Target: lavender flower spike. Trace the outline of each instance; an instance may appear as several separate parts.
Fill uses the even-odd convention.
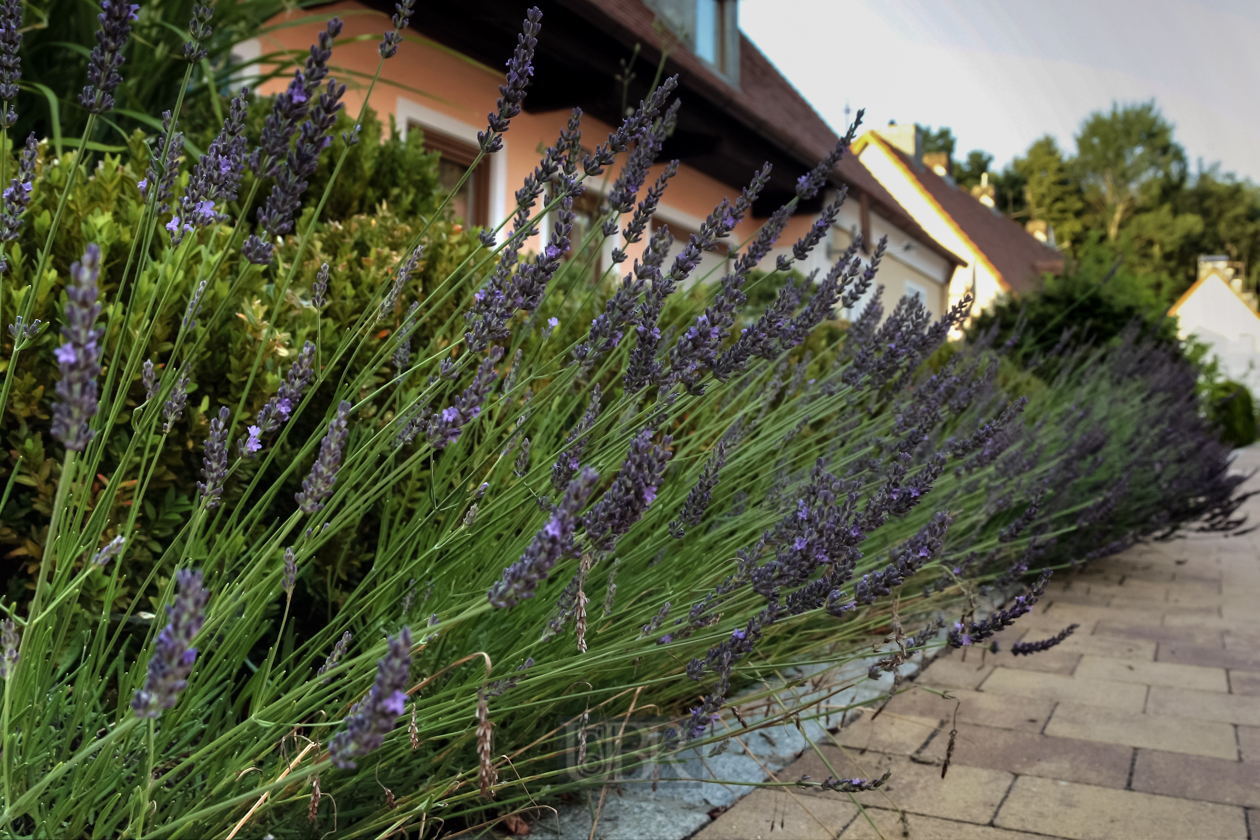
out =
[[[82,260],[71,265],[70,276],[66,289],[68,299],[65,310],[66,325],[62,327],[63,343],[55,352],[62,376],[56,386],[57,402],[53,408],[52,435],[64,444],[68,450],[83,451],[96,433],[88,425],[99,409],[97,377],[100,373],[100,342],[103,331],[94,325],[102,307],[97,303],[100,254],[98,246],[93,243],[87,246]]]
[[[19,89],[18,84],[21,78],[21,63],[19,51],[22,40],[22,9],[20,0],[3,0],[0,4],[0,101],[5,102],[4,119],[0,123],[0,127],[9,128],[17,121],[17,114],[10,103],[15,99]]]
[[[19,161],[17,176],[10,181],[10,186],[3,190],[0,212],[0,241],[11,241],[17,239],[22,227],[22,216],[29,204],[33,187],[32,183],[38,151],[38,144],[35,134],[31,133],[28,137]],[[0,268],[2,272],[7,265]]]
[[[336,666],[340,659],[344,654],[354,635],[349,631],[345,631],[338,641],[335,644],[325,662],[317,671],[317,676],[322,676],[327,673],[330,669]],[[322,681],[323,685],[329,683],[332,677],[325,677]]]
[[[345,719],[346,728],[332,738],[329,748],[334,764],[342,769],[354,769],[356,765],[353,759],[365,756],[381,746],[385,737],[394,727],[396,720],[404,713],[407,696],[406,692],[411,662],[411,633],[409,627],[403,627],[398,636],[389,638],[386,656],[378,661],[378,671],[375,683],[364,700],[352,707],[350,716]]]
[[[19,658],[20,637],[15,622],[9,617],[0,622],[0,664],[0,678],[8,679],[13,673]]]
[[[178,421],[182,415],[187,403],[187,391],[190,379],[186,373],[181,373],[174,383],[168,399],[163,408],[163,414],[165,421],[162,430],[163,434],[169,434],[173,427],[174,423]]]
[[[98,16],[99,28],[96,34],[97,43],[89,56],[88,82],[79,97],[80,104],[91,114],[102,114],[114,109],[113,93],[123,80],[117,71],[124,62],[122,52],[131,33],[131,24],[138,18],[139,6],[115,0],[102,0],[100,6],[102,10]]]
[[[228,422],[230,418],[230,410],[223,406],[216,417],[209,422],[209,436],[204,443],[203,469],[202,474],[204,482],[198,482],[198,489],[207,510],[215,509],[219,504],[227,474],[227,456]]]
[[[191,645],[204,623],[204,614],[208,593],[202,586],[202,572],[185,570],[177,572],[175,604],[166,606],[170,622],[158,636],[144,686],[135,693],[131,704],[138,717],[145,718],[158,718],[163,711],[175,707],[179,693],[187,686],[187,679],[197,658],[197,650]]]
[[[303,490],[295,495],[301,511],[308,514],[316,513],[323,508],[323,501],[332,494],[348,433],[348,417],[353,405],[347,401],[342,401],[338,407],[336,415],[329,425],[327,434],[322,440],[318,457],[308,477],[302,482]]]
[[[541,29],[540,22],[543,13],[536,6],[528,9],[522,32],[518,37],[518,44],[513,56],[509,61],[506,83],[499,87],[498,111],[489,114],[487,130],[479,132],[478,139],[481,149],[487,153],[494,153],[502,149],[502,134],[508,130],[510,120],[521,112],[521,105],[526,95],[526,88],[533,74],[532,58],[537,44],[537,36]]]
[[[414,12],[415,0],[403,0],[395,5],[395,13],[392,18],[393,29],[386,32],[379,48],[380,56],[385,59],[391,58],[396,54],[398,46],[403,40],[402,30],[406,29],[410,22],[410,17]]]
[[[208,51],[204,44],[212,36],[212,29],[210,25],[214,10],[212,5],[195,2],[189,24],[190,40],[183,45],[184,58],[191,63],[197,63],[208,57]]]
[[[327,304],[327,295],[329,280],[329,265],[325,262],[318,271],[312,284],[311,297],[311,304],[318,311],[323,309]]]
[[[547,577],[551,569],[565,554],[573,552],[573,532],[578,522],[578,514],[589,498],[600,476],[592,469],[588,468],[570,482],[559,505],[553,507],[551,518],[538,532],[520,559],[503,571],[502,579],[491,587],[487,596],[491,604],[500,609],[514,607],[520,600],[533,597],[538,583]]]
[[[292,547],[285,549],[282,579],[282,587],[287,596],[291,597],[295,586],[297,570],[296,557]]]
[[[263,433],[275,431],[283,422],[287,421],[292,412],[299,404],[302,396],[313,375],[315,344],[308,341],[304,345],[297,358],[291,366],[285,381],[280,387],[274,397],[266,403],[257,416],[257,424]]]
[[[95,566],[103,566],[109,563],[113,559],[120,555],[125,545],[125,537],[119,536],[113,539],[102,548],[96,552],[91,561]]]
[[[653,431],[649,429],[643,431],[632,441],[620,472],[613,483],[585,517],[586,535],[591,551],[611,551],[616,544],[642,517],[656,497],[658,487],[671,454],[668,448],[673,439],[667,434],[659,445],[652,443]]]
[[[1056,635],[1043,640],[1032,642],[1020,642],[1011,646],[1011,653],[1016,656],[1029,655],[1047,650],[1066,640],[1079,626],[1078,624],[1070,624]]]
[[[714,453],[704,466],[698,479],[687,495],[676,519],[668,524],[670,535],[676,539],[682,539],[685,535],[685,529],[699,524],[710,503],[712,490],[718,483],[720,471],[725,464],[727,451],[726,442],[721,440],[715,448]]]

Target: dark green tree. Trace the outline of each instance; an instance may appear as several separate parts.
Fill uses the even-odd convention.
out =
[[[1076,139],[1077,149],[1076,165],[1087,206],[1086,225],[1104,230],[1110,243],[1117,240],[1126,221],[1143,210],[1157,205],[1186,182],[1186,162],[1184,150],[1173,140],[1173,126],[1162,116],[1153,101],[1135,105],[1113,105],[1110,112],[1095,112],[1086,119]]]
[[[1027,219],[1047,221],[1054,229],[1058,247],[1065,249],[1080,241],[1084,228],[1081,217],[1084,201],[1080,185],[1073,175],[1071,163],[1059,148],[1053,137],[1046,135],[1033,143],[1024,156],[1015,159],[1009,168],[1024,179],[1023,196],[1025,207],[1022,215]]]

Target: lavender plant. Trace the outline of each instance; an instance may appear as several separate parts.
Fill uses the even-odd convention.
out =
[[[547,783],[553,793],[581,783],[558,772],[547,737],[558,714],[627,713],[631,696],[675,716],[675,746],[707,743],[735,693],[767,669],[800,661],[847,664],[892,624],[921,618],[924,629],[871,668],[874,679],[931,646],[980,644],[1029,612],[1049,573],[1185,527],[1237,528],[1238,483],[1202,414],[1185,359],[1130,336],[1114,348],[1065,350],[1050,376],[1018,395],[999,378],[1004,349],[988,339],[946,346],[967,305],[934,317],[914,298],[883,308],[875,282],[884,244],[846,250],[816,283],[783,282],[767,306],[749,311],[748,282],[776,283],[822,243],[842,194],[797,243],[776,241],[801,200],[817,194],[851,137],[798,182],[797,195],[760,225],[749,216],[768,170],[750,171],[747,189],[720,204],[668,265],[669,231],[654,233],[636,264],[620,251],[592,287],[589,260],[619,230],[628,244],[643,238],[678,165],[654,160],[677,112],[668,78],[587,154],[575,113],[523,186],[510,220],[453,248],[439,218],[407,221],[365,274],[370,286],[335,333],[325,312],[342,306],[347,268],[326,245],[340,235],[321,213],[354,143],[330,131],[342,103],[333,21],[273,105],[258,147],[247,150],[238,103],[188,178],[167,179],[181,103],[144,162],[161,161],[124,238],[100,244],[62,221],[74,190],[121,171],[116,159],[89,175],[84,142],[68,160],[34,157],[32,203],[51,219],[5,251],[4,312],[13,312],[0,414],[7,435],[25,427],[34,386],[55,394],[50,423],[60,456],[43,474],[46,510],[30,598],[1,607],[3,832],[25,836],[306,836],[310,820],[343,836],[395,834],[523,806]],[[543,16],[529,10],[474,168],[497,151],[524,103]],[[106,4],[86,100],[89,129],[117,86],[131,16]],[[160,534],[138,527],[138,511],[155,500],[169,461],[183,452],[202,477]],[[196,366],[213,338],[243,322],[245,352],[220,391]],[[573,199],[605,174],[616,186],[596,225],[575,234]],[[1032,589],[992,616],[973,615],[978,589],[1017,590],[1031,574]],[[725,239],[734,254],[716,278],[696,277],[702,251]],[[393,55],[413,5],[400,3],[380,46],[381,62]],[[858,795],[880,788],[887,779],[826,779],[819,787]],[[200,52],[214,18],[199,11],[185,55]],[[833,330],[839,310],[869,300],[847,331]],[[534,255],[524,246],[550,217],[549,245]],[[277,311],[297,307],[308,327],[289,333]],[[256,219],[229,212],[237,192],[245,209],[267,194]],[[320,162],[332,172],[321,194],[307,191]],[[5,466],[5,503],[22,473],[20,461]],[[258,173],[246,185],[228,171],[244,160]],[[122,263],[118,283],[98,283],[105,264]],[[60,341],[37,329],[37,316],[60,327]],[[32,213],[5,197],[16,226]],[[437,283],[410,280],[443,264]],[[48,275],[61,295],[35,294]],[[818,714],[786,704],[782,716]],[[338,802],[334,828],[323,795]],[[139,544],[153,562],[132,564]]]

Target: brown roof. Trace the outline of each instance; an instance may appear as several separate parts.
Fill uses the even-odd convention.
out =
[[[781,148],[808,169],[833,150],[840,138],[771,62],[742,32],[740,38],[740,71],[738,88],[685,48],[674,45],[670,48],[667,72],[680,72],[684,83],[724,109],[751,130]],[[610,32],[629,45],[638,44],[659,52],[662,40],[654,24],[656,13],[641,0],[559,0],[564,5],[577,10],[602,29]],[[850,192],[865,193],[873,210],[906,232],[919,243],[959,266],[967,263],[934,240],[874,178],[853,154],[847,154],[835,169],[833,183],[849,185]]]
[[[916,163],[912,157],[871,132],[867,136],[892,153],[906,171],[941,208],[957,227],[989,261],[1012,291],[1019,293],[1039,289],[1041,275],[1046,272],[1057,274],[1063,270],[1063,258],[1061,253],[1038,240],[1017,223],[982,203],[968,192],[920,163]]]

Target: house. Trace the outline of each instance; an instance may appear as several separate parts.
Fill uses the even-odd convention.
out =
[[[456,213],[472,224],[494,226],[512,214],[512,193],[536,164],[542,147],[554,144],[574,105],[583,108],[583,144],[592,148],[650,88],[664,54],[662,73],[680,75],[677,95],[683,102],[676,131],[662,151],[661,161],[680,160],[680,166],[657,215],[684,243],[723,196],[733,198],[764,161],[774,166],[768,188],[730,240],[735,244],[749,238],[772,211],[794,196],[796,180],[836,146],[838,137],[738,27],[736,0],[534,0],[544,13],[532,80],[522,114],[513,120],[502,150],[477,168],[454,203]],[[395,57],[386,62],[371,103],[383,118],[392,115],[403,130],[423,130],[425,144],[441,154],[443,181],[453,187],[476,156],[476,138],[493,106],[529,0],[463,0],[459,3],[423,4]],[[836,190],[847,187],[848,199],[827,246],[817,248],[803,271],[822,268],[860,232],[868,242],[887,235],[890,244],[879,275],[889,297],[918,294],[935,315],[947,309],[949,281],[967,260],[935,240],[853,156],[845,156],[821,195],[798,206],[777,247],[785,251],[809,228]],[[379,34],[390,27],[393,0],[341,0],[313,11],[342,16],[346,25],[330,63],[334,74],[351,84],[344,101],[351,114],[361,106],[364,84],[377,71]],[[240,52],[258,57],[280,49],[305,51],[322,25],[305,6],[276,18],[289,26],[273,29]],[[606,182],[589,179],[578,217],[594,218]],[[709,252],[696,275],[716,276],[727,253]],[[263,85],[264,93],[280,89],[281,80]]]
[[[1043,273],[1059,274],[1063,269],[1063,257],[1053,246],[1052,234],[1035,224],[1031,233],[996,210],[993,186],[985,180],[974,192],[959,188],[950,175],[947,156],[939,154],[939,160],[923,153],[922,133],[916,125],[891,125],[885,129],[867,132],[853,144],[860,162],[930,236],[961,259],[950,281],[949,298],[952,303],[972,291],[977,311],[990,305],[999,295],[1024,293],[1037,289]]]
[[[1193,337],[1209,346],[1219,361],[1223,372],[1231,379],[1245,384],[1254,393],[1260,392],[1260,315],[1256,312],[1257,300],[1255,292],[1246,288],[1244,267],[1225,256],[1201,256],[1198,261],[1198,279],[1169,310],[1168,315],[1177,317],[1179,333],[1183,339]]]

